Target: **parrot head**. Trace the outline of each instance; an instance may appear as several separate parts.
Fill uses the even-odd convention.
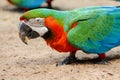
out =
[[[29,39],[33,39],[39,37],[41,37],[46,40],[51,39],[56,35],[55,32],[55,31],[59,31],[58,29],[53,31],[50,26],[53,25],[54,27],[56,23],[58,26],[56,19],[55,21],[51,21],[54,19],[49,17],[53,15],[55,15],[56,13],[60,13],[54,10],[48,9],[32,9],[34,10],[30,10],[26,12],[20,17],[19,30],[19,35],[22,41],[23,41],[26,45]],[[56,29],[55,27],[54,29]]]
[[[45,26],[44,22],[44,18],[32,18],[34,19],[24,20],[20,21],[19,26],[19,36],[24,43],[27,44],[28,40],[33,39],[39,37],[44,37],[49,34],[49,29]]]

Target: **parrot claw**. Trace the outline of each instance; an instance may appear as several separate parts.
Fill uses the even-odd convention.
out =
[[[96,64],[105,64],[106,65],[111,63],[106,59],[102,59],[98,58],[93,62]]]
[[[56,64],[56,66],[66,65],[74,63],[78,61],[78,58],[69,56],[68,57],[63,60],[63,61]]]

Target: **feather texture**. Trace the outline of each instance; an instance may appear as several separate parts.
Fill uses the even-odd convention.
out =
[[[21,8],[30,8],[28,9],[33,8],[41,7],[39,6],[41,5],[45,2],[47,1],[45,0],[8,0],[9,2]]]
[[[59,11],[47,9],[37,9],[26,12],[21,18],[23,19],[24,18],[28,20],[28,19],[42,17],[42,18],[46,18],[50,16],[52,16],[56,21],[59,26],[55,26],[55,27],[62,28],[63,30],[62,32],[67,34],[66,38],[69,43],[69,44],[82,50],[88,53],[94,53],[101,54],[106,52],[115,47],[120,45],[120,39],[119,35],[120,31],[120,7],[112,6],[98,6],[96,7],[92,7],[84,8],[68,11]],[[75,25],[75,26],[72,25],[76,24]],[[56,30],[56,29],[57,28],[53,29]],[[63,40],[62,42],[64,42]]]
[[[78,24],[75,28],[70,30],[68,34],[68,39],[71,44],[78,47],[79,48],[80,48],[84,51],[90,53],[103,53],[110,50],[111,49],[119,45],[120,45],[120,39],[119,35],[120,31],[120,8],[112,7],[98,7],[98,10],[97,8],[90,10],[85,10],[89,12],[85,12],[83,11],[84,14],[80,17],[76,19],[76,20],[78,19]],[[79,19],[83,18],[86,18],[83,16],[87,16],[88,20],[83,21],[79,21]]]

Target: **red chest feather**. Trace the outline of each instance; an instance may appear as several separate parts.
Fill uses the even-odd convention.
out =
[[[53,36],[49,39],[46,40],[47,44],[49,45],[56,50],[60,52],[68,52],[75,51],[78,49],[69,44],[68,40],[67,39],[67,32],[64,32],[63,26],[59,25],[60,24],[56,21],[58,20],[56,20],[52,17],[47,17],[45,20],[45,25],[50,29],[51,29]]]

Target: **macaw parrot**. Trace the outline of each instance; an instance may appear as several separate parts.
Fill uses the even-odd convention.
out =
[[[40,7],[40,5],[41,5],[45,2],[47,2],[48,6],[48,8],[52,8],[51,2],[54,0],[7,0],[8,2],[19,7],[20,8],[22,8],[27,10]]]
[[[106,64],[107,62],[105,53],[115,47],[119,46],[120,44],[120,34],[119,36],[120,30],[120,6],[95,6],[91,7],[87,7],[73,10],[67,11],[61,11],[46,9],[35,9],[24,13],[20,18],[19,31],[19,35],[22,41],[23,41],[26,45],[29,39],[33,39],[38,37],[42,37],[50,47],[60,52],[70,52],[70,55],[65,59],[61,62],[57,65],[70,64],[76,61],[77,59],[75,55],[77,50],[81,50],[85,52],[86,53],[93,54],[97,54],[98,56],[98,63]]]

